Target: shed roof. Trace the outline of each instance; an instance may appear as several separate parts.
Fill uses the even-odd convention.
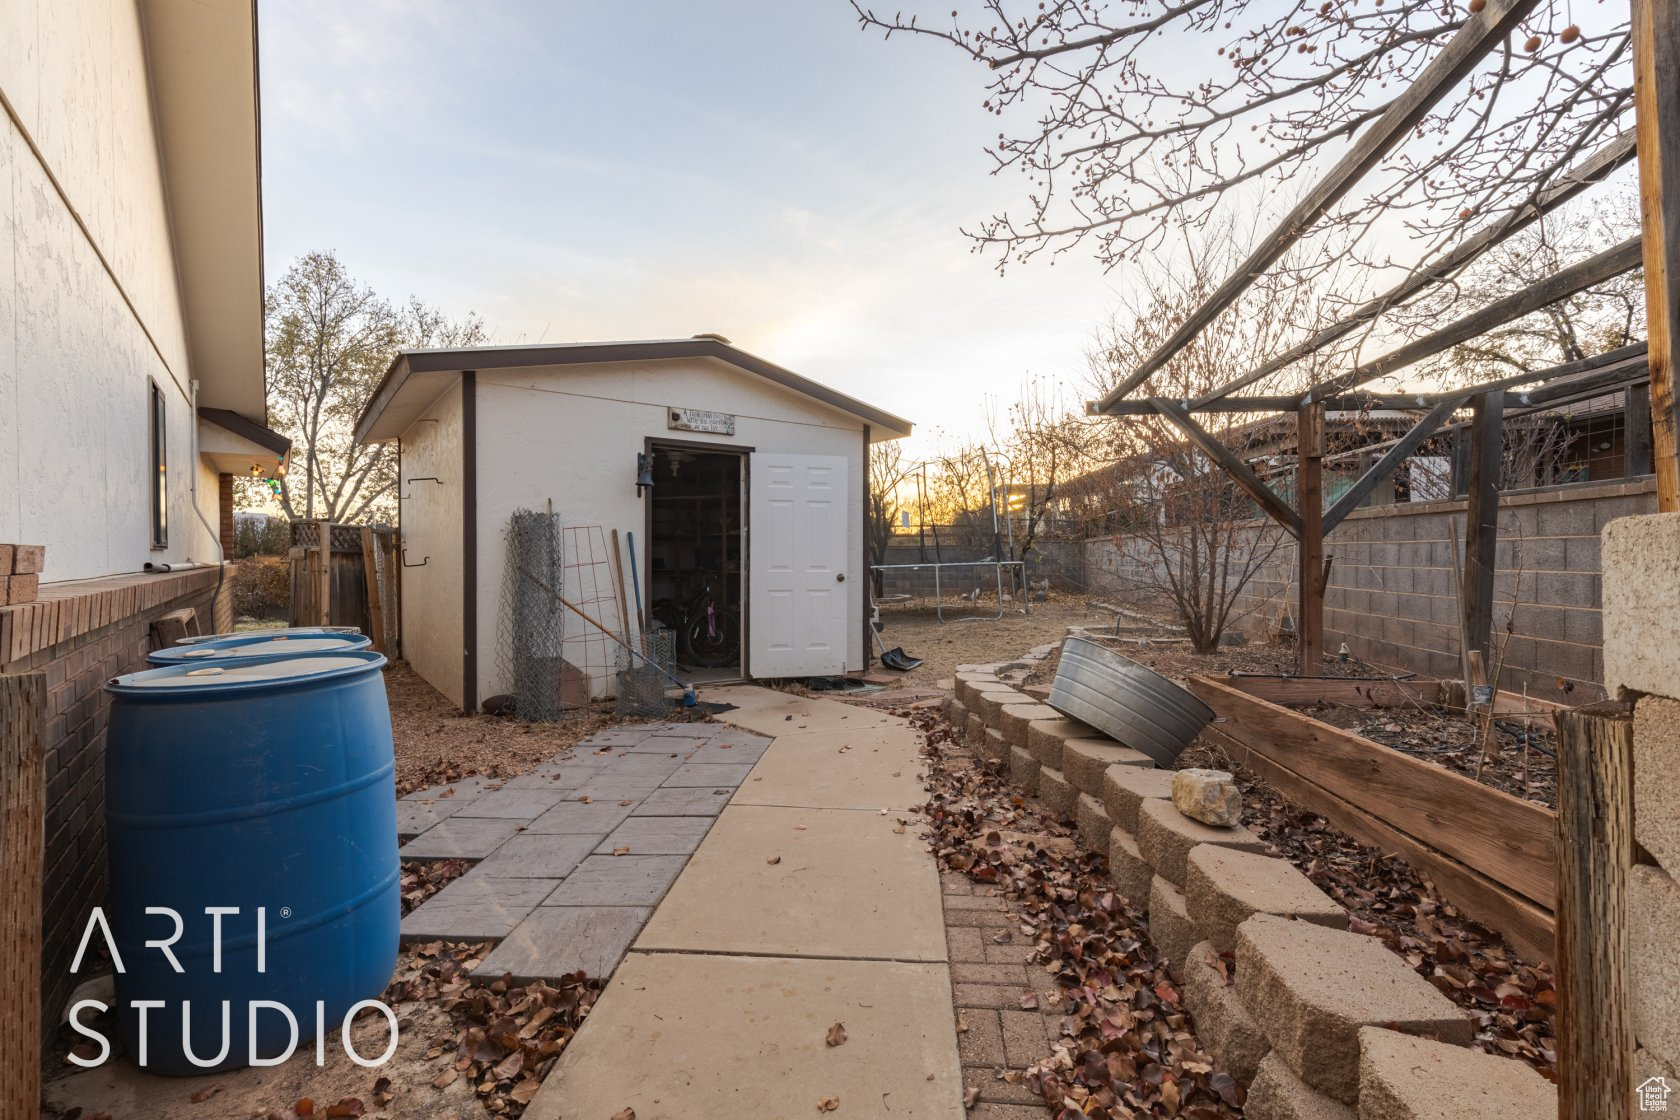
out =
[[[872,440],[903,438],[913,431],[911,422],[797,374],[739,348],[717,336],[700,335],[688,339],[500,346],[405,350],[398,354],[357,422],[354,436],[359,443],[376,443],[397,439],[446,386],[448,378],[466,370],[656,361],[710,357],[860,419],[870,426]]]

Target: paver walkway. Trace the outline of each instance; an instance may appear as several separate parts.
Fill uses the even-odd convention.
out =
[[[739,707],[723,717],[740,728],[773,738],[655,912],[525,1114],[528,1120],[606,1120],[628,1106],[639,1120],[730,1120],[817,1115],[819,1100],[837,1098],[837,1116],[959,1119],[964,1115],[939,878],[907,810],[926,799],[918,776],[920,737],[901,719],[833,701],[744,686],[709,693]],[[844,1024],[846,1042],[829,1047],[826,1036],[834,1023]]]
[[[592,976],[608,977],[749,770],[771,744],[769,738],[722,725],[682,723],[611,729],[581,743],[571,758],[548,762],[531,774],[503,783],[474,778],[410,794],[398,803],[399,835],[410,840],[400,851],[403,859],[469,858],[480,862],[408,915],[400,926],[404,940],[499,940],[477,970],[493,975],[510,972],[518,982],[553,978],[582,969]]]

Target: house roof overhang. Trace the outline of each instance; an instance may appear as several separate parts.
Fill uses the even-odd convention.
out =
[[[239,475],[253,474],[265,477],[281,477],[287,469],[292,440],[229,410],[200,406],[198,413],[198,454],[218,472]]]
[[[199,403],[257,418],[266,418],[263,322],[263,279],[257,50],[255,0],[142,0],[139,7],[192,376],[199,382]]]
[[[910,436],[913,423],[797,374],[712,336],[676,340],[480,347],[404,351],[396,357],[357,422],[354,436],[359,443],[379,443],[395,440],[415,422],[462,371],[527,367],[663,361],[699,358],[716,359],[867,423],[872,443]]]

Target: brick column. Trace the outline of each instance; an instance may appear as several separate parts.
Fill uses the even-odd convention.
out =
[[[233,474],[223,473],[218,476],[219,488],[219,511],[220,541],[223,560],[229,560],[233,558],[235,533],[234,520],[234,495]]]

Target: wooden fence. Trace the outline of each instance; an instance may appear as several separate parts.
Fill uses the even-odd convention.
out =
[[[335,525],[320,521],[292,522],[292,546],[288,553],[291,591],[290,624],[294,626],[353,625],[372,638],[375,649],[392,657],[400,656],[400,562],[396,529],[390,527]]]
[[[1401,857],[1433,881],[1441,894],[1466,914],[1504,935],[1513,946],[1535,960],[1555,960],[1554,909],[1557,892],[1556,814],[1550,810],[1289,709],[1216,679],[1190,677],[1189,688],[1225,720],[1209,729],[1236,761],[1248,766],[1296,805],[1321,815],[1360,842]]]

